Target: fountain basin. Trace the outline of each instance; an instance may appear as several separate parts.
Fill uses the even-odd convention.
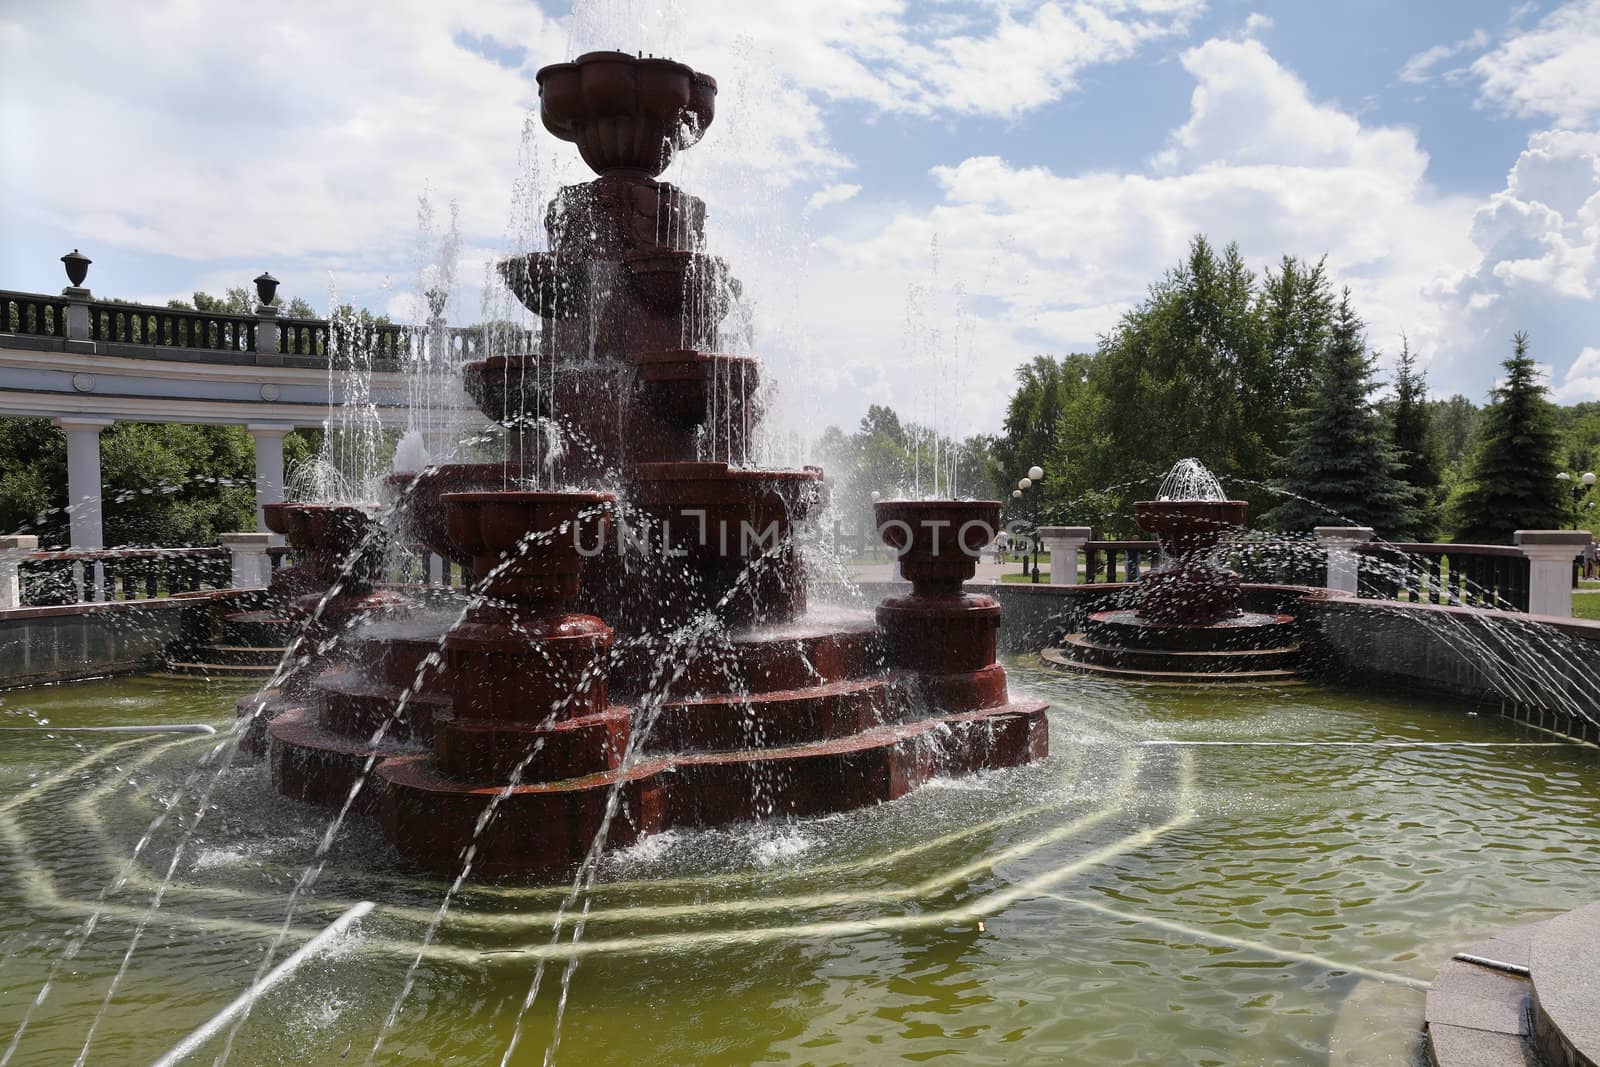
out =
[[[601,175],[626,174],[654,178],[666,168],[677,150],[694,145],[714,120],[717,81],[681,63],[659,58],[642,58],[619,52],[590,52],[573,61],[545,66],[536,75],[540,91],[540,115],[545,128],[557,137],[576,144],[585,162]]]

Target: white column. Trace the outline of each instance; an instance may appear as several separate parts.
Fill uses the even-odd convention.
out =
[[[22,607],[19,565],[24,558],[38,549],[38,537],[33,535],[0,536],[0,611]]]
[[[231,586],[236,589],[257,589],[266,588],[270,581],[270,563],[267,551],[273,535],[259,532],[222,533],[219,538],[223,546],[229,550],[231,557]]]
[[[114,423],[111,418],[75,417],[60,417],[55,420],[65,433],[67,441],[68,487],[71,545],[72,549],[99,549],[104,547],[102,528],[102,494],[99,434]]]
[[[1532,614],[1562,617],[1572,617],[1572,569],[1574,559],[1581,554],[1592,535],[1589,531],[1545,530],[1519,530],[1514,533],[1514,542],[1530,560],[1529,610]]]
[[[55,420],[66,434],[68,469],[68,511],[70,523],[70,547],[75,550],[96,550],[104,548],[102,520],[102,485],[99,443],[100,432],[113,424],[113,419],[72,416]],[[78,601],[102,600],[104,596],[104,565],[97,562],[87,569],[80,563],[73,566]]]
[[[1359,595],[1359,555],[1355,550],[1355,546],[1373,541],[1376,533],[1369,527],[1315,527],[1313,531],[1315,538],[1327,551],[1327,575],[1325,584],[1327,589]]]
[[[287,424],[251,423],[246,427],[255,444],[255,482],[258,531],[266,531],[262,509],[263,504],[282,502],[284,497],[283,437],[295,427]]]
[[[1044,549],[1050,556],[1050,585],[1077,585],[1079,553],[1092,538],[1093,531],[1091,527],[1071,527],[1048,526],[1039,528],[1038,532]]]

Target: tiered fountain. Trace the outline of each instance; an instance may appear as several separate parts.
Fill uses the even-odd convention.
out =
[[[347,655],[321,667],[301,699],[285,698],[270,731],[274,782],[284,794],[333,807],[347,803],[381,819],[386,836],[405,857],[439,873],[456,873],[470,844],[477,874],[514,877],[566,872],[598,842],[621,844],[667,828],[839,811],[892,800],[936,775],[1021,764],[1047,752],[1046,704],[1011,700],[994,654],[999,606],[960,591],[999,520],[997,502],[900,502],[879,506],[887,542],[902,552],[913,595],[885,602],[877,617],[810,619],[795,528],[820,501],[822,471],[748,467],[750,435],[759,418],[754,359],[718,353],[718,326],[739,289],[723,262],[702,251],[704,202],[656,179],[677,151],[694,144],[713,121],[716,82],[675,61],[596,52],[539,71],[542,121],[552,134],[575,143],[599,179],[560,190],[547,216],[550,249],[501,264],[508,287],[545,322],[535,350],[468,364],[465,385],[483,411],[508,429],[505,464],[448,465],[397,480],[405,535],[471,567],[473,593],[451,616],[377,622],[346,636]]]
[[[1164,562],[1139,579],[1136,607],[1089,613],[1082,633],[1067,635],[1061,648],[1047,651],[1047,660],[1084,672],[1124,680],[1176,683],[1257,683],[1293,681],[1299,652],[1293,616],[1241,610],[1241,576],[1215,560],[1222,537],[1245,524],[1247,502],[1228,499],[1217,479],[1193,458],[1180,461],[1162,482],[1155,500],[1134,503],[1135,522],[1160,541]]]

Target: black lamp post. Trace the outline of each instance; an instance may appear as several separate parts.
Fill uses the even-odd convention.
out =
[[[257,276],[254,281],[259,302],[262,306],[271,306],[276,296],[276,291],[279,281],[269,273],[264,271],[261,275]]]
[[[1040,583],[1039,555],[1041,548],[1036,529],[1029,534],[1031,545],[1024,549],[1024,574],[1031,575],[1030,581],[1035,584]],[[1034,465],[1029,468],[1026,476],[1019,480],[1016,489],[1011,493],[1014,499],[1021,500],[1024,493],[1035,486],[1044,475],[1043,467]],[[1031,570],[1029,560],[1029,551],[1031,550]]]
[[[81,288],[86,278],[88,267],[93,261],[75,248],[72,252],[62,256],[61,261],[65,267],[66,273],[72,286]]]

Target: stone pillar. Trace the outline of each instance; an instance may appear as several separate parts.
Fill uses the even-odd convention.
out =
[[[231,557],[231,587],[238,589],[264,589],[269,585],[271,574],[270,562],[267,552],[273,537],[270,533],[250,532],[222,533],[219,538],[223,546],[229,550]]]
[[[33,535],[0,536],[0,611],[23,607],[19,568],[20,564],[25,557],[38,549],[38,537]]]
[[[1530,561],[1529,610],[1532,614],[1565,617],[1572,616],[1572,568],[1574,559],[1580,555],[1592,536],[1588,530],[1519,530],[1514,533],[1514,542]]]
[[[70,542],[72,549],[99,549],[104,547],[102,528],[102,494],[99,437],[101,431],[113,424],[114,420],[107,418],[66,416],[55,419],[67,437],[68,491],[71,538]]]
[[[1077,585],[1079,554],[1093,535],[1092,527],[1047,526],[1038,528],[1038,534],[1050,559],[1050,585]]]
[[[246,425],[255,445],[255,484],[258,531],[266,531],[262,508],[263,504],[283,502],[284,496],[283,437],[294,428],[288,424],[252,423]]]
[[[258,305],[255,309],[257,324],[255,343],[256,364],[266,366],[281,366],[284,360],[279,350],[279,322],[280,308],[268,305]]]
[[[67,439],[68,483],[68,511],[70,523],[70,547],[75,550],[96,550],[104,548],[102,521],[102,486],[99,443],[99,432],[113,424],[113,419],[71,416],[56,419]],[[73,566],[79,601],[102,600],[104,593],[104,565],[96,561],[89,575],[81,564]]]
[[[92,332],[89,302],[92,298],[91,290],[85,287],[69,286],[62,289],[62,294],[66,299],[64,322],[64,336],[68,342],[90,342]]]
[[[1359,554],[1354,550],[1357,545],[1372,542],[1376,535],[1371,527],[1315,527],[1313,532],[1317,541],[1327,551],[1327,565],[1326,588],[1355,595],[1359,593]]]

